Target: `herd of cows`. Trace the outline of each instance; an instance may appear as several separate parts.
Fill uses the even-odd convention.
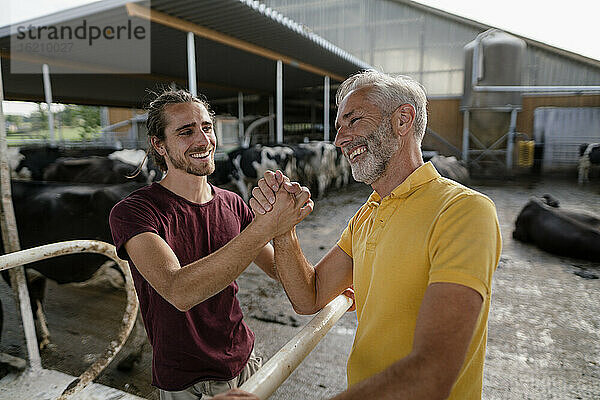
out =
[[[145,156],[144,150],[119,150],[107,147],[89,148],[28,147],[11,150],[10,159],[12,182],[11,189],[21,248],[29,248],[44,244],[76,239],[91,239],[112,242],[108,221],[109,212],[116,203],[134,190],[162,177],[162,172],[148,160],[138,169]],[[342,187],[352,180],[350,167],[347,160],[333,144],[326,142],[309,142],[292,145],[256,146],[238,149],[216,158],[216,171],[208,179],[215,185],[235,191],[248,201],[251,190],[266,170],[281,170],[292,179],[309,186],[314,198],[322,197],[328,190]],[[600,261],[600,220],[592,216],[573,213],[548,205],[552,202],[531,200],[518,217],[513,237],[517,240],[534,243],[543,249],[557,254]],[[90,254],[74,254],[37,262],[28,266],[37,272],[30,273],[30,287],[32,307],[42,304],[46,277],[61,283],[86,281],[106,262],[105,256]],[[431,160],[442,175],[466,184],[470,181],[468,171],[455,158],[430,154],[425,158]],[[599,146],[584,150],[590,159],[600,153]],[[0,333],[2,328],[1,309],[0,304]]]

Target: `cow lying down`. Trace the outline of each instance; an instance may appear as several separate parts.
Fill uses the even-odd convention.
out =
[[[600,262],[600,218],[590,214],[564,210],[558,207],[558,202],[548,195],[542,200],[533,197],[524,207],[517,218],[513,235],[514,239],[527,243],[532,243],[541,249],[553,254]]]

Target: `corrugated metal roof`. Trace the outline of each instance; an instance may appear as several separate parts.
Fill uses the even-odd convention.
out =
[[[109,20],[116,10],[124,10],[128,3],[150,8],[158,14],[175,21],[175,25],[167,26],[160,19],[153,19],[151,25],[151,74],[145,75],[53,74],[52,79],[54,101],[59,102],[73,102],[95,104],[141,106],[148,88],[155,88],[158,83],[176,82],[179,86],[187,86],[187,67],[186,30],[180,27],[189,23],[202,29],[209,29],[234,40],[242,41],[243,45],[236,47],[200,36],[195,37],[198,89],[210,99],[233,96],[237,91],[249,93],[275,93],[276,60],[245,50],[245,45],[257,47],[285,58],[284,89],[290,91],[305,87],[322,85],[324,73],[343,78],[370,66],[286,17],[256,1],[244,0],[164,0],[142,1],[104,0],[21,23],[21,25],[48,26],[85,18],[91,23]],[[43,88],[40,75],[27,75],[11,74],[9,66],[10,27],[2,27],[0,31],[0,47],[3,51],[2,71],[6,98],[17,100],[43,100]]]

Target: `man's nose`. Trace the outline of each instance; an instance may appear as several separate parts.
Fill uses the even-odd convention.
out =
[[[211,134],[203,131],[204,130],[199,130],[199,134],[197,135],[196,136],[196,141],[197,143],[202,145],[205,146],[209,145],[211,142]]]
[[[334,142],[335,147],[336,146],[341,147],[349,141],[349,139],[346,135],[345,132],[345,128],[341,127],[337,130]]]

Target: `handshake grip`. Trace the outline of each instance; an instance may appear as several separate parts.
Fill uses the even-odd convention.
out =
[[[264,177],[258,181],[258,186],[252,190],[252,197],[249,203],[258,220],[262,220],[273,237],[280,236],[290,231],[308,215],[312,212],[314,204],[310,196],[310,191],[296,182],[292,182],[280,171],[267,171]]]
[[[289,178],[284,175],[279,169],[275,172],[271,171],[266,171],[263,178],[259,180],[257,185],[252,191],[252,197],[250,200],[250,206],[255,214],[264,215],[272,210],[278,198],[288,195],[294,199],[294,204],[296,207],[300,201],[300,206],[305,206],[311,198],[309,188],[301,186],[298,182],[291,182]]]

